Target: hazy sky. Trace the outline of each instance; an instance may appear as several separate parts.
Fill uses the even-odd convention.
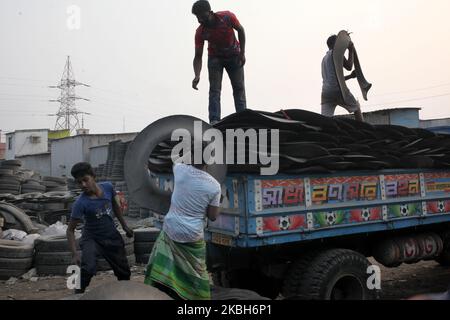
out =
[[[192,62],[194,51],[194,34],[198,24],[191,12],[192,0],[155,1],[151,0],[86,0],[82,1],[46,0],[0,0],[0,129],[4,131],[31,128],[53,128],[56,119],[46,115],[57,112],[59,105],[47,101],[58,97],[58,90],[46,88],[59,82],[64,67],[66,56],[70,54],[77,81],[91,84],[91,88],[77,87],[77,94],[92,101],[78,103],[78,109],[93,114],[85,117],[85,126],[93,133],[123,132],[123,118],[126,131],[139,131],[152,122],[164,116],[187,113],[207,120],[208,84],[205,52],[199,92],[190,88],[193,77]],[[421,118],[431,118],[450,117],[450,0],[319,0],[313,1],[291,0],[210,0],[214,11],[229,10],[235,13],[246,30],[247,38],[246,90],[249,108],[276,111],[282,108],[300,108],[320,113],[321,74],[320,69],[321,61],[327,50],[325,42],[328,36],[343,29],[351,31],[367,79],[374,85],[367,102],[363,103],[364,112],[389,107],[417,106],[422,108]],[[229,79],[224,74],[222,98],[222,117],[235,112]],[[67,8],[76,4],[81,10],[80,30],[70,30],[67,25],[68,15]],[[361,94],[354,79],[350,87],[352,92],[362,100]]]

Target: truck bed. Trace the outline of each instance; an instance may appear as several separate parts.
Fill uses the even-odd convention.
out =
[[[204,239],[212,243],[229,247],[250,248],[283,244],[327,238],[409,228],[435,224],[450,223],[450,170],[385,170],[374,171],[342,172],[324,175],[286,175],[266,176],[234,174],[228,176],[222,188],[222,211],[220,217],[214,222],[208,221]],[[161,174],[157,179],[160,189],[173,190],[173,176]],[[157,223],[162,223],[163,216],[155,215]]]

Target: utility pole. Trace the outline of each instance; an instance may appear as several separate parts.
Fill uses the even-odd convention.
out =
[[[60,97],[55,100],[49,100],[52,102],[60,102],[60,108],[56,114],[52,114],[48,115],[57,117],[55,126],[55,130],[69,130],[72,134],[78,129],[80,129],[80,121],[78,115],[90,115],[90,113],[83,112],[78,110],[75,105],[75,100],[82,100],[89,101],[91,100],[76,96],[75,91],[75,86],[81,86],[90,87],[89,85],[75,81],[75,79],[70,60],[70,56],[68,56],[62,77],[58,86],[50,86],[50,88],[56,88],[61,90]]]

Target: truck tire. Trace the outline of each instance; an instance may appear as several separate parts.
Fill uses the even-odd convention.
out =
[[[439,263],[441,265],[446,267],[450,266],[450,232],[443,236],[443,241],[444,247],[443,245],[443,250],[439,257],[434,260]]]
[[[7,258],[12,259],[19,258],[17,259],[25,258],[29,258],[33,256],[34,249],[33,246],[29,245],[25,245],[21,242],[19,241],[5,240],[0,240],[0,258]]]
[[[1,187],[6,189],[7,188],[18,188],[20,186],[20,182],[16,180],[12,179],[8,179],[0,178],[0,185]]]
[[[156,228],[144,228],[140,229],[135,229],[134,232],[135,242],[155,242],[160,233],[160,229]]]
[[[35,257],[35,264],[38,265],[71,265],[72,263],[72,253],[70,252],[38,252]],[[79,252],[80,254],[81,256],[81,252]]]
[[[34,258],[30,257],[28,258],[0,258],[0,264],[1,268],[6,269],[26,270],[25,271],[24,273],[28,271],[32,267],[33,259]]]
[[[12,277],[18,278],[19,277],[26,273],[28,270],[23,271],[25,270],[11,269],[6,269],[0,268],[0,280],[7,280]]]
[[[67,184],[67,179],[65,178],[56,177],[44,176],[42,179],[42,181],[46,182],[50,182],[55,183],[59,185],[63,184]]]
[[[283,295],[287,298],[291,299],[314,300],[369,300],[378,298],[378,290],[370,290],[367,286],[367,269],[370,265],[368,261],[364,256],[357,252],[345,249],[331,249],[314,254],[310,254],[292,265],[285,279],[283,289]]]
[[[68,276],[67,270],[69,266],[70,265],[37,265],[36,267],[37,275],[40,276]]]
[[[47,237],[43,237],[36,239],[35,244],[36,253],[37,252],[70,252],[70,248],[69,247],[67,238],[64,236],[49,236]],[[78,251],[79,249],[79,238],[77,238],[76,240],[77,246]]]
[[[1,163],[1,167],[11,166],[15,167],[19,167],[22,166],[22,162],[19,160],[14,159],[12,160],[5,160],[2,162]]]
[[[13,170],[9,169],[5,169],[0,167],[0,177],[1,175],[5,175],[9,176],[14,174]]]

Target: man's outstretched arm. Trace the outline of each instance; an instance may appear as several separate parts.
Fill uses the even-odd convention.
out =
[[[132,238],[134,235],[133,231],[128,227],[123,217],[123,213],[118,201],[119,201],[117,197],[117,196],[112,199],[112,206],[114,213],[122,227],[122,228],[125,232],[127,236],[127,237]]]
[[[220,207],[214,206],[209,205],[207,208],[207,215],[208,219],[212,221],[216,221],[216,220],[220,213]]]
[[[82,221],[78,219],[71,219],[68,226],[66,233],[66,234],[68,241],[69,248],[72,254],[72,263],[76,265],[80,266],[81,262],[81,259],[79,254],[77,250],[75,234],[75,230],[78,224]]]
[[[192,85],[193,89],[198,90],[198,88],[197,86],[200,80],[200,76],[202,67],[202,60],[203,50],[203,46],[201,47],[196,47],[195,52],[195,56],[193,61],[193,65],[195,77],[192,83]]]
[[[245,65],[246,61],[245,53],[246,41],[246,36],[244,27],[241,25],[239,25],[236,29],[238,33],[238,37],[240,44],[240,57],[242,65],[243,66]]]

